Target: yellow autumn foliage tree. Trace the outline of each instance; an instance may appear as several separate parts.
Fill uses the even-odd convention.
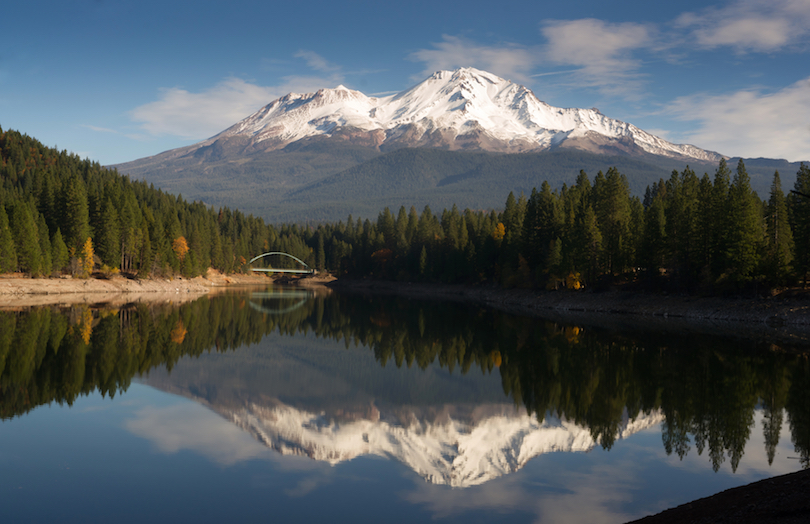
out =
[[[94,265],[94,249],[92,241],[90,237],[88,237],[82,249],[81,265],[82,273],[82,278],[88,278],[92,273]]]
[[[189,250],[189,247],[186,239],[182,235],[174,240],[172,244],[172,248],[178,259],[182,263],[185,257]]]
[[[492,234],[494,240],[499,241],[503,240],[505,236],[505,228],[504,224],[499,222],[495,228]]]

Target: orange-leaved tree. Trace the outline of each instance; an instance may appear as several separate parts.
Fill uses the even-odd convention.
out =
[[[186,240],[182,235],[174,240],[172,244],[172,248],[178,259],[182,263],[185,257],[189,250],[188,244]]]

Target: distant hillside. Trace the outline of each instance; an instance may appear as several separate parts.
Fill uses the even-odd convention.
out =
[[[647,186],[687,167],[684,161],[653,155],[638,157],[599,154],[571,149],[558,149],[536,153],[508,154],[477,151],[451,151],[430,148],[400,149],[384,153],[374,148],[334,142],[322,137],[300,140],[280,150],[234,155],[240,151],[238,144],[231,143],[229,148],[217,142],[171,158],[166,153],[147,159],[117,166],[119,171],[150,182],[167,191],[217,207],[228,206],[277,222],[336,221],[348,216],[374,218],[384,207],[415,206],[421,210],[426,204],[436,210],[457,205],[461,208],[481,209],[500,208],[510,191],[529,193],[546,179],[554,188],[572,184],[581,169],[592,176],[613,166],[627,176],[632,194],[643,195]],[[775,159],[747,159],[746,164],[753,188],[763,198],[768,194],[774,171],[779,170],[786,188],[792,186],[799,164]],[[700,176],[707,172],[712,177],[717,164],[694,161],[688,165]],[[729,165],[736,165],[737,159],[731,159]]]
[[[282,150],[255,153],[247,155],[234,155],[233,151],[217,143],[190,152],[174,150],[151,157],[115,166],[119,172],[152,183],[169,193],[180,194],[191,200],[199,200],[216,207],[225,206],[231,207],[235,206],[244,211],[259,216],[271,216],[267,211],[281,204],[289,192],[377,156],[381,153],[373,148],[328,143],[317,139],[293,144]]]
[[[401,149],[375,158],[292,192],[285,198],[283,207],[266,211],[269,220],[306,214],[310,220],[327,220],[330,216],[344,217],[350,212],[357,216],[374,216],[384,207],[415,206],[420,209],[429,204],[432,209],[450,208],[455,204],[462,209],[496,209],[501,207],[509,192],[528,194],[546,179],[554,188],[572,184],[582,169],[592,176],[613,166],[619,166],[619,170],[629,178],[632,192],[642,193],[648,184],[669,177],[671,170],[625,156],[606,156],[571,150],[561,150],[540,153],[510,154],[448,151],[435,149]]]

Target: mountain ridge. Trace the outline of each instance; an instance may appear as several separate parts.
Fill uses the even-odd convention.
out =
[[[558,108],[543,102],[528,88],[484,71],[471,68],[462,68],[452,71],[438,71],[420,83],[400,93],[381,98],[370,97],[342,86],[305,94],[289,93],[202,143],[207,144],[238,137],[247,137],[254,148],[266,150],[278,149],[303,138],[324,135],[386,150],[401,147],[439,147],[451,150],[468,149],[515,153],[566,147],[590,150],[607,142],[616,141],[629,151],[636,147],[651,154],[707,162],[718,162],[722,155],[685,144],[674,144],[644,131],[631,124],[605,116],[598,109]]]
[[[633,194],[642,195],[645,187],[689,166],[699,174],[713,173],[722,155],[693,146],[672,144],[619,120],[610,119],[596,109],[560,109],[541,102],[529,89],[485,72],[469,68],[439,72],[402,93],[380,98],[370,97],[342,86],[301,95],[293,93],[283,96],[214,136],[195,144],[115,166],[123,173],[153,183],[163,189],[212,206],[230,206],[275,222],[338,221],[348,216],[373,218],[385,207],[413,206],[440,209],[454,204],[475,209],[499,209],[510,191],[519,194],[548,181],[554,188],[573,183],[581,169],[591,176],[613,167],[626,174]],[[766,196],[775,168],[788,177],[799,164],[761,158],[748,167],[753,189]],[[410,159],[402,150],[438,151],[428,163],[400,165]],[[409,179],[402,172],[419,167],[424,171]],[[470,167],[469,155],[479,155],[478,167]]]

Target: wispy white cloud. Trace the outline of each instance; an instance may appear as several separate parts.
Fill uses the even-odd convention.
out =
[[[154,135],[171,135],[189,139],[199,139],[211,136],[249,115],[278,96],[275,89],[256,85],[237,78],[230,78],[209,89],[196,93],[177,87],[163,89],[158,100],[139,106],[130,112],[131,119],[140,124],[145,131]]]
[[[303,59],[311,70],[316,71],[315,75],[299,75],[283,76],[279,85],[263,86],[235,77],[227,78],[211,88],[196,92],[177,87],[162,89],[158,99],[133,109],[129,114],[132,120],[140,125],[141,129],[152,136],[170,135],[192,140],[206,139],[220,132],[278,98],[292,92],[311,92],[329,86],[337,86],[345,79],[340,66],[331,63],[320,55],[310,50],[301,49],[295,54],[295,58]]]
[[[783,158],[793,161],[810,160],[810,76],[775,92],[764,92],[760,89],[748,89],[714,96],[699,94],[677,98],[668,108],[668,112],[681,120],[698,122],[695,132],[685,134],[686,141],[730,156]]]
[[[558,64],[575,65],[580,68],[572,72],[578,84],[589,87],[596,87],[604,91],[627,94],[638,87],[641,76],[639,72],[641,61],[633,56],[634,51],[649,47],[654,40],[654,30],[646,25],[635,23],[621,23],[615,24],[595,19],[581,19],[564,21],[547,20],[541,24],[541,31],[547,40],[543,55],[546,61]]]
[[[721,8],[711,7],[698,12],[685,13],[675,20],[676,27],[691,29],[692,41],[702,47],[713,48],[724,46],[732,47],[738,52],[772,52],[794,44],[805,43],[810,35],[810,0],[739,0]]]
[[[310,92],[328,86],[335,86],[343,80],[342,75],[336,73],[328,76],[289,76],[282,79],[284,83],[274,86],[263,86],[233,77],[225,80],[209,89],[198,92],[193,92],[177,87],[162,90],[158,100],[140,106],[130,111],[130,117],[146,132],[152,135],[168,135],[197,140],[210,137],[242,119],[279,97],[291,92]]]
[[[570,70],[546,72],[531,75],[532,78],[538,78],[548,76],[552,76],[557,75],[574,73],[580,71],[580,69],[568,69]]]
[[[327,61],[324,57],[312,51],[306,50],[299,50],[294,56],[297,58],[301,58],[305,60],[310,68],[316,71],[330,72],[340,70],[340,67]]]
[[[439,70],[450,70],[462,67],[475,67],[518,82],[527,82],[538,59],[537,53],[528,48],[514,44],[504,44],[496,46],[481,45],[465,38],[443,34],[442,42],[433,43],[433,49],[421,49],[410,54],[409,59],[416,62],[425,62],[425,68],[413,79],[418,81]]]
[[[421,49],[409,55],[409,60],[426,63],[425,69],[412,79],[419,80],[436,71],[469,66],[480,68],[521,83],[531,83],[531,79],[545,76],[569,74],[577,85],[598,88],[602,90],[629,94],[640,79],[640,61],[632,56],[633,51],[648,47],[653,39],[654,30],[645,25],[633,23],[611,24],[594,18],[568,21],[548,20],[541,23],[541,32],[547,41],[545,45],[525,46],[514,44],[484,45],[462,37],[446,35],[430,49]],[[576,66],[576,68],[559,71],[533,72],[542,65],[551,66]]]
[[[79,126],[93,131],[102,133],[113,134],[119,134],[119,132],[113,129],[86,124],[82,124]]]

